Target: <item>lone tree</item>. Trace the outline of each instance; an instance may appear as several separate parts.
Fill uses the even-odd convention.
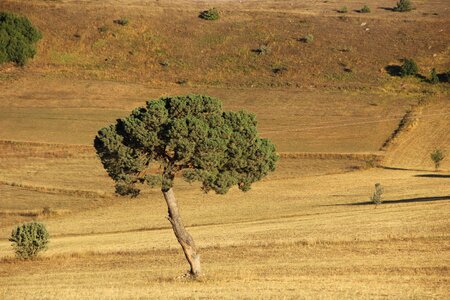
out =
[[[160,187],[168,207],[168,219],[190,265],[189,276],[196,277],[201,274],[200,257],[192,237],[186,230],[181,220],[173,190],[174,178],[180,173],[187,182],[199,181],[204,192],[212,190],[219,194],[224,194],[235,184],[241,191],[248,191],[252,183],[261,179],[274,169],[278,156],[272,143],[266,139],[259,138],[256,129],[257,122],[254,115],[243,111],[235,112],[223,112],[218,99],[200,95],[187,95],[149,100],[144,107],[137,108],[127,117],[118,119],[116,123],[100,130],[94,141],[94,145],[104,167],[110,176],[116,183],[116,191],[119,195],[135,197],[139,194],[138,184],[147,184],[152,187]],[[159,173],[149,169],[154,164],[159,168]]]
[[[435,166],[435,170],[438,171],[442,160],[445,158],[445,154],[441,149],[437,148],[430,153],[430,157],[433,162]]]

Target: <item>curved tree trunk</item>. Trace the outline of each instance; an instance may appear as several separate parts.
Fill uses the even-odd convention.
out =
[[[201,274],[200,260],[200,256],[197,251],[194,241],[192,237],[186,230],[181,220],[177,204],[172,188],[168,190],[163,190],[164,197],[168,207],[168,217],[167,217],[171,224],[176,237],[182,248],[184,252],[185,256],[189,263],[191,268],[189,272],[189,276],[196,277]]]

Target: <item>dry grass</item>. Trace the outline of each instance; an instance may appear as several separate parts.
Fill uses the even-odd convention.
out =
[[[402,15],[382,8],[394,6],[392,1],[375,1],[372,13],[362,16],[353,11],[366,3],[359,2],[345,3],[350,11],[344,16],[335,12],[344,4],[327,1],[207,1],[77,1],[71,0],[35,1],[4,0],[0,8],[28,15],[45,33],[36,58],[23,70],[9,64],[0,66],[0,299],[124,299],[150,298],[169,299],[448,299],[450,292],[450,222],[447,214],[450,200],[449,159],[443,161],[443,172],[371,168],[381,161],[384,166],[430,170],[429,149],[450,146],[448,114],[448,87],[443,84],[432,86],[415,78],[390,78],[383,68],[403,57],[414,57],[423,70],[436,66],[439,72],[449,67],[448,37],[449,12],[445,1],[415,2],[417,10]],[[203,194],[197,184],[191,185],[177,179],[175,190],[184,221],[200,249],[205,275],[195,282],[178,277],[188,268],[165,215],[167,211],[160,190],[145,188],[137,200],[112,196],[115,187],[97,159],[91,144],[96,131],[150,98],[194,92],[222,98],[226,110],[244,109],[256,113],[261,134],[274,141],[281,156],[277,170],[246,193],[233,189],[226,195]],[[15,224],[35,219],[45,223],[50,233],[49,250],[33,261],[16,260],[7,238]],[[407,132],[400,125],[406,113],[424,97],[428,100]],[[207,26],[196,15],[211,5],[220,8],[222,19]],[[384,186],[383,203],[377,207],[367,202],[377,181]],[[314,44],[299,43],[296,39],[310,32],[315,36]],[[267,43],[271,53],[259,56],[250,50]],[[288,70],[275,76],[270,69],[275,65],[286,65]],[[114,25],[112,21],[123,16],[131,20],[127,26]],[[379,152],[379,148],[390,138],[389,147]],[[102,33],[97,29],[105,24],[109,28]],[[47,206],[53,214],[42,213]],[[396,128],[401,129],[390,139]],[[184,85],[174,83],[188,80]]]
[[[439,71],[448,69],[448,37],[449,20],[444,1],[435,1],[431,4],[420,3],[419,10],[405,14],[394,13],[377,7],[369,16],[351,13],[344,17],[338,14],[339,3],[319,4],[312,1],[285,1],[281,4],[273,1],[266,3],[236,5],[228,1],[216,3],[222,10],[222,18],[205,26],[205,21],[198,18],[199,11],[205,9],[205,5],[183,1],[173,1],[163,4],[159,1],[107,2],[84,1],[84,5],[71,1],[32,1],[4,0],[0,8],[27,15],[44,33],[44,38],[39,44],[39,54],[26,70],[67,78],[137,81],[154,85],[176,85],[176,81],[196,85],[260,87],[324,87],[356,89],[375,86],[388,77],[381,69],[393,61],[405,57],[413,57],[426,69],[437,67]],[[262,44],[268,44],[271,50],[270,54],[261,56],[250,51]],[[315,42],[307,45],[296,40],[309,33],[315,36]],[[274,65],[285,65],[289,71],[275,76],[271,70]],[[116,25],[112,21],[124,16],[131,21],[127,26]],[[378,7],[392,6],[392,2],[378,1]],[[99,27],[108,27],[107,32],[99,32]],[[429,61],[434,54],[441,60]],[[351,73],[345,71],[345,67],[351,67]],[[167,67],[160,65],[167,62]]]

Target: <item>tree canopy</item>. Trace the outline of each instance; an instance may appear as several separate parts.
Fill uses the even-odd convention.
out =
[[[26,17],[19,17],[14,14],[5,12],[0,12],[0,64],[7,62],[14,62],[19,65],[23,66],[29,58],[33,58],[36,53],[35,44],[43,36],[38,29],[36,29]]]
[[[213,190],[217,193],[224,194],[235,184],[243,191],[249,190],[252,183],[259,180],[275,169],[275,165],[278,158],[274,146],[268,139],[260,138],[257,133],[257,123],[255,115],[244,111],[223,113],[220,100],[211,97],[193,94],[184,96],[166,97],[148,101],[145,106],[134,109],[129,116],[118,120],[113,124],[100,130],[94,141],[94,145],[103,164],[108,173],[116,182],[116,192],[121,195],[137,196],[140,192],[139,184],[147,184],[153,187],[160,185],[163,191],[172,188],[175,174],[181,173],[187,182],[197,181],[201,182],[202,189],[206,192]],[[161,171],[157,174],[149,171],[151,164],[156,164]]]

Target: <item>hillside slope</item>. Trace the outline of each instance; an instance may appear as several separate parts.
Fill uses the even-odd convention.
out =
[[[435,148],[439,148],[443,150],[447,153],[447,158],[442,161],[441,166],[441,170],[450,170],[450,101],[448,97],[436,99],[424,107],[416,117],[416,124],[410,129],[402,133],[388,149],[383,162],[384,165],[389,167],[419,169],[425,169],[429,170],[434,169],[434,164],[430,158],[430,154]]]
[[[318,4],[314,1],[272,1],[250,2],[242,5],[228,1],[198,2],[184,1],[84,1],[82,6],[78,1],[31,1],[3,0],[0,4],[0,9],[26,15],[42,30],[44,38],[39,44],[38,55],[25,70],[61,77],[134,81],[159,85],[186,84],[216,86],[275,87],[341,87],[350,88],[373,87],[390,78],[383,69],[390,64],[398,64],[403,57],[414,58],[426,74],[433,66],[440,72],[450,68],[448,48],[450,23],[447,10],[439,8],[445,6],[445,1],[418,4],[418,10],[405,14],[400,14],[384,9],[394,2],[378,1],[374,3],[370,14],[362,14],[355,12],[363,4],[334,3]],[[199,11],[217,3],[223,15],[218,21],[210,22],[198,18]],[[310,33],[315,37],[312,43],[301,42],[301,38]],[[130,22],[125,26],[118,25],[113,21],[124,17]],[[345,5],[349,6],[349,13],[343,15],[335,11]],[[264,45],[270,50],[260,56],[256,49]]]

